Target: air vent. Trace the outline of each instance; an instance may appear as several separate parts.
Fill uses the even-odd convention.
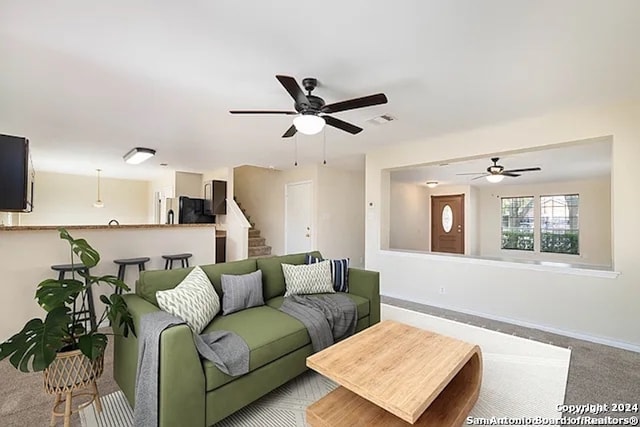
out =
[[[392,121],[397,120],[395,117],[389,114],[384,114],[379,116],[378,116],[368,120],[368,122],[370,122],[379,125],[385,124]]]

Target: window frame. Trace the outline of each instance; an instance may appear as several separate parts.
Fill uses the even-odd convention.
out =
[[[518,196],[500,196],[500,250],[513,251],[522,251],[528,253],[536,253],[536,221],[535,217],[536,207],[536,195],[520,195]],[[525,249],[514,247],[516,248],[503,247],[503,237],[504,233],[503,224],[503,201],[506,199],[531,199],[533,203],[532,211],[533,211],[531,232],[532,236],[532,245],[531,249]]]
[[[539,229],[539,233],[540,253],[549,254],[553,254],[571,256],[580,256],[580,223],[579,219],[580,203],[580,193],[577,192],[573,193],[540,194],[538,197],[539,199],[539,204],[538,211],[540,220]],[[576,196],[578,201],[577,206],[578,211],[576,216],[577,220],[577,229],[568,229],[568,231],[575,231],[577,238],[577,252],[560,252],[543,250],[543,232],[544,234],[542,217],[543,203],[542,199],[546,197],[566,197],[569,196]],[[566,217],[570,223],[571,220],[571,216]]]

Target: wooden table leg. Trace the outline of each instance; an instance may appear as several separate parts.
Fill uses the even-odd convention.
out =
[[[56,414],[55,412],[56,408],[61,401],[61,395],[60,393],[56,393],[54,404],[52,411],[51,419],[50,423],[50,427],[55,427],[56,423]]]
[[[102,412],[102,408],[100,396],[97,386],[97,382],[95,380],[92,384],[93,389],[95,394],[94,398],[95,402],[95,406],[98,412]]]
[[[70,391],[66,393],[65,409],[64,418],[64,427],[70,427],[71,410],[72,402],[72,392]]]

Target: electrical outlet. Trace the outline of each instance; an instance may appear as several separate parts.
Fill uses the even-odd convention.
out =
[[[446,292],[444,291],[446,291],[444,286],[441,286],[440,289],[440,294],[445,294]]]

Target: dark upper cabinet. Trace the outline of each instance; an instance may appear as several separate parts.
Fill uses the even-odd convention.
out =
[[[205,182],[204,187],[204,214],[211,215],[226,214],[227,181],[214,180],[212,181]]]

